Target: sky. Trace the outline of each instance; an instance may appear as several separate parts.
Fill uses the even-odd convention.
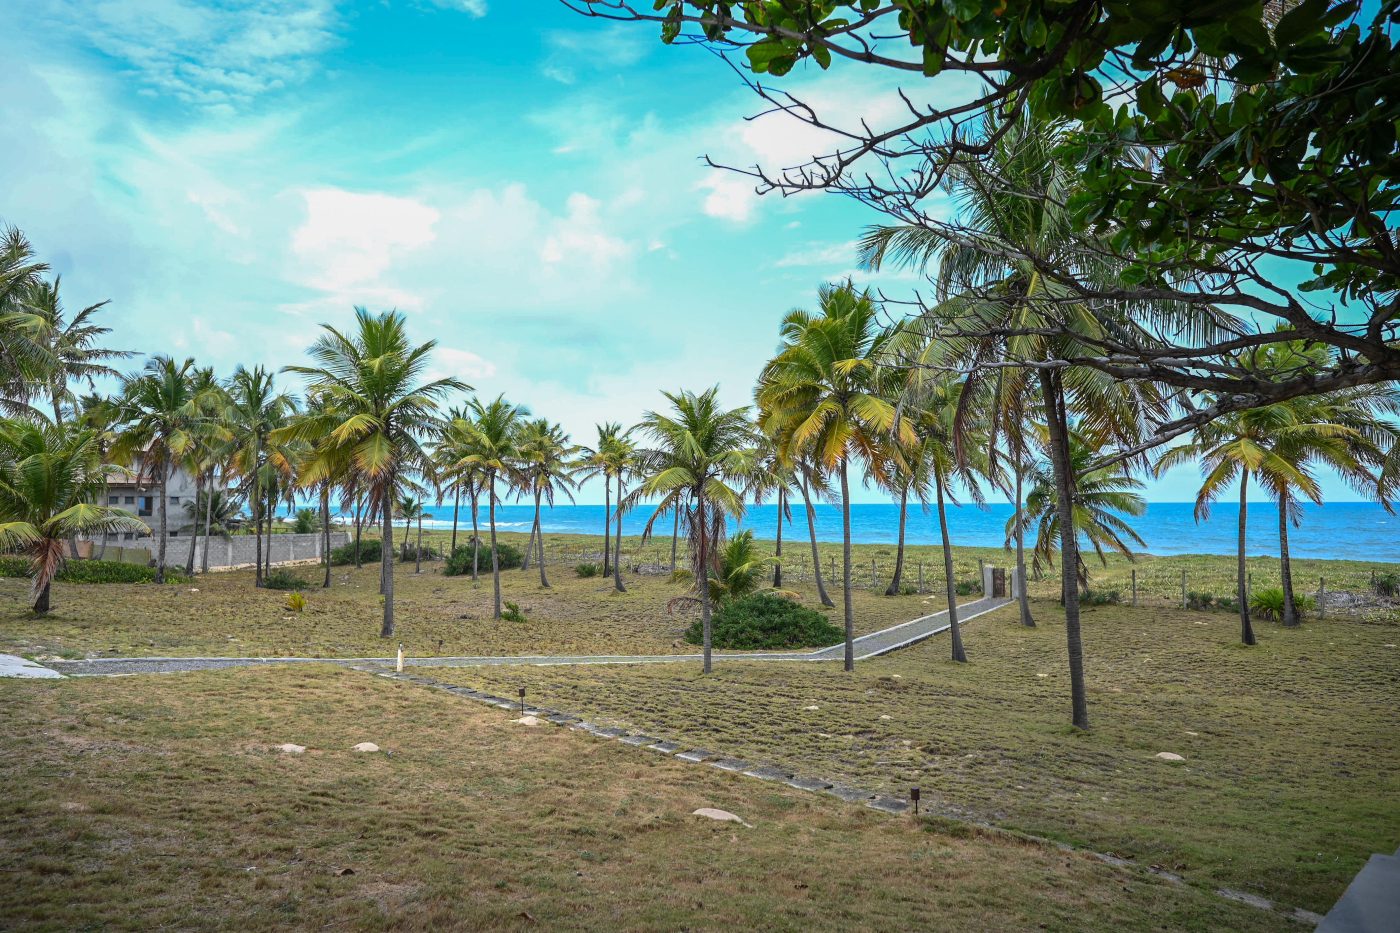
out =
[[[719,388],[729,405],[749,404],[757,371],[778,344],[778,321],[791,307],[813,307],[820,284],[847,278],[902,298],[922,286],[909,272],[872,277],[856,267],[853,241],[879,216],[838,195],[756,196],[749,178],[704,164],[788,166],[827,149],[828,139],[782,114],[758,117],[761,103],[721,59],[699,47],[664,47],[654,26],[584,19],[553,0],[87,0],[34,0],[0,10],[0,127],[0,223],[21,227],[58,274],[69,310],[106,299],[112,346],[189,357],[228,373],[238,364],[279,367],[299,362],[323,323],[348,326],[355,306],[404,311],[414,340],[437,340],[433,376],[458,376],[484,396],[506,395],[589,443],[599,421],[633,422],[664,403],[660,390]],[[894,117],[902,106],[891,78],[856,65],[827,71],[798,68],[780,86],[834,114]],[[1193,499],[1200,472],[1187,466],[1147,484],[1151,501]],[[959,96],[956,75],[906,90],[929,101]],[[1328,498],[1353,501],[1356,494],[1328,476]],[[602,501],[600,486],[581,491],[580,502]],[[886,501],[867,488],[852,500]]]

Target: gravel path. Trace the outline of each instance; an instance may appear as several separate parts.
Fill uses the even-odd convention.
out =
[[[146,657],[142,658],[112,658],[45,662],[48,668],[68,676],[114,676],[206,670],[267,664],[312,663],[333,663],[353,665],[394,663],[395,658],[230,658],[196,658]],[[528,665],[623,664],[694,662],[701,660],[701,654],[674,655],[529,656],[405,658],[405,665],[432,667],[452,667]],[[856,659],[868,659],[911,645],[946,631],[949,627],[945,610],[857,638],[854,643]],[[758,652],[750,653],[714,652],[716,661],[834,661],[843,658],[844,646],[838,645],[813,651]],[[959,607],[959,622],[966,622],[1008,604],[1009,599],[985,598]]]

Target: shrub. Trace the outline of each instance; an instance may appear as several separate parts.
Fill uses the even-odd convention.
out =
[[[1376,576],[1374,585],[1377,595],[1389,598],[1400,595],[1400,573],[1392,572],[1386,572]]]
[[[381,543],[379,539],[362,539],[360,543],[360,560],[362,564],[379,562],[382,556]],[[334,548],[331,552],[331,561],[333,565],[338,566],[350,565],[355,563],[355,543],[352,541],[344,545]]]
[[[1081,604],[1088,606],[1117,605],[1121,603],[1121,594],[1119,590],[1097,591],[1091,589],[1085,591],[1081,597]]]
[[[900,595],[907,596],[918,595],[918,589],[916,585],[905,583],[900,587]]]
[[[296,511],[293,522],[293,532],[297,534],[309,534],[320,530],[321,524],[320,517],[316,509],[310,508],[304,508]]]
[[[602,568],[600,564],[594,563],[583,563],[576,565],[575,570],[577,576],[581,578],[590,578],[600,576],[602,572]]]
[[[1285,601],[1282,587],[1269,587],[1253,592],[1250,597],[1250,610],[1272,621],[1279,621],[1283,618]],[[1312,597],[1301,594],[1295,594],[1294,602],[1299,614],[1316,609],[1316,601]]]
[[[981,584],[973,581],[957,581],[955,585],[955,594],[960,596],[979,595],[981,592]]]
[[[524,614],[517,603],[506,601],[504,610],[501,615],[504,620],[515,622],[525,622],[526,619]]]
[[[420,548],[413,544],[407,544],[398,548],[400,562],[413,562],[418,559],[425,560],[437,560],[438,554],[428,545],[424,545]],[[421,552],[421,558],[417,555]]]
[[[67,560],[57,574],[56,579],[62,582],[91,584],[114,583],[154,583],[156,571],[153,566],[105,560]],[[15,556],[0,557],[0,577],[28,577],[30,573],[30,562],[27,558]],[[167,565],[165,576],[165,583],[187,583],[192,579],[176,568]]]
[[[303,611],[307,603],[306,597],[300,592],[292,592],[288,594],[285,605],[288,611],[299,613]]]
[[[306,580],[285,569],[278,569],[271,572],[264,577],[264,588],[278,590],[301,590],[309,588],[311,584]]]
[[[472,570],[472,546],[468,544],[459,546],[446,561],[443,571],[446,576],[469,575]],[[519,549],[502,541],[497,547],[501,570],[520,568],[523,563],[523,554]],[[480,548],[479,569],[481,573],[490,573],[492,565],[490,547],[484,546]]]
[[[1208,592],[1189,591],[1187,597],[1187,608],[1191,610],[1233,612],[1238,611],[1238,602],[1234,597],[1226,596],[1216,596]]]
[[[815,647],[823,647],[839,643],[844,633],[819,612],[771,592],[759,592],[723,603],[712,617],[712,643],[715,648],[743,650]],[[702,621],[696,620],[685,633],[685,640],[692,644],[703,644]]]

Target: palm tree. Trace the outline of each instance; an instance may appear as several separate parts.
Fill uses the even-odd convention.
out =
[[[633,499],[659,497],[658,505],[643,534],[649,537],[656,517],[689,502],[685,515],[690,544],[692,573],[701,603],[705,674],[712,671],[711,602],[708,582],[713,566],[716,545],[722,540],[727,516],[742,517],[745,504],[740,485],[751,474],[758,437],[748,418],[748,407],[724,410],[717,401],[717,387],[698,394],[692,392],[662,393],[671,404],[669,413],[647,412],[638,427],[655,445],[638,453],[638,466],[644,481],[632,495]]]
[[[1093,466],[1104,452],[1091,440],[1071,431],[1069,464],[1074,481],[1074,523],[1078,538],[1094,551],[1103,566],[1107,563],[1107,551],[1112,550],[1134,560],[1133,545],[1143,546],[1144,542],[1123,516],[1136,517],[1145,513],[1146,503],[1140,492],[1144,485],[1120,462],[1107,466]],[[1057,541],[1062,540],[1053,469],[1044,465],[1032,475],[1032,487],[1027,495],[1022,528],[1014,527],[1015,517],[1006,524],[1007,542],[1019,531],[1035,528],[1034,566],[1038,573],[1042,563],[1052,564]],[[1088,568],[1083,559],[1084,547],[1077,542],[1071,587],[1081,592],[1088,588]]]
[[[120,463],[138,462],[143,484],[155,483],[159,493],[159,504],[156,549],[156,582],[164,582],[166,563],[168,524],[168,481],[172,471],[196,449],[199,436],[208,417],[193,380],[194,361],[188,358],[181,362],[165,356],[156,356],[149,361],[142,372],[123,378],[120,404],[122,420],[125,424],[113,449],[113,457]]]
[[[468,389],[461,381],[450,378],[421,382],[436,340],[414,346],[407,337],[404,315],[394,311],[377,315],[356,307],[356,331],[346,334],[329,325],[307,351],[316,365],[287,367],[308,379],[308,393],[325,398],[326,412],[305,418],[294,433],[326,452],[326,463],[349,463],[354,475],[368,493],[372,509],[377,509],[382,524],[381,571],[385,595],[381,637],[388,638],[394,634],[393,563],[393,505],[402,477],[416,470],[429,471],[432,465],[420,439],[432,425],[441,400],[450,391]]]
[[[470,403],[471,420],[459,419],[456,429],[464,434],[467,440],[464,456],[453,465],[453,469],[474,468],[481,472],[487,497],[494,598],[493,618],[501,619],[502,601],[500,582],[500,565],[496,533],[497,478],[503,479],[508,488],[519,484],[519,472],[517,464],[519,435],[522,422],[529,414],[528,409],[508,402],[501,395],[489,403],[473,398]]]
[[[620,469],[625,458],[621,445],[625,444],[629,431],[624,430],[620,423],[608,422],[596,425],[598,440],[594,448],[584,448],[583,472],[587,475],[597,475],[603,478],[605,490],[604,547],[603,575],[607,577],[611,573],[612,559],[611,531],[613,518],[611,480],[616,470]],[[620,586],[620,579],[615,585]]]
[[[28,404],[36,387],[47,385],[47,375],[53,368],[54,360],[45,347],[50,325],[43,317],[28,306],[27,297],[32,290],[43,283],[42,277],[49,267],[37,259],[31,244],[18,228],[8,227],[0,231],[0,411],[8,415],[29,417],[33,412]]]
[[[194,475],[196,503],[201,500],[207,482],[212,484],[214,468],[223,457],[232,440],[232,434],[218,417],[227,407],[227,397],[212,368],[207,367],[195,370],[191,375],[192,390],[199,406],[206,416],[199,426],[194,445],[184,464]],[[199,525],[196,521],[189,529],[191,534],[185,569],[186,575],[193,575],[199,536]]]
[[[49,612],[52,580],[63,564],[65,542],[78,535],[150,531],[144,523],[124,510],[98,504],[105,489],[107,469],[95,430],[51,424],[41,417],[37,420],[0,419],[0,546],[25,551],[30,555],[32,609],[40,615]]]
[[[755,506],[763,505],[769,495],[776,495],[777,521],[772,586],[776,589],[782,587],[782,552],[784,523],[791,521],[790,494],[795,481],[793,468],[786,464],[774,440],[761,432],[758,458],[746,494]]]
[[[234,371],[227,388],[227,401],[222,420],[234,439],[226,458],[228,472],[241,479],[243,494],[248,498],[255,535],[255,587],[263,586],[263,556],[262,525],[265,514],[268,520],[270,553],[271,510],[267,507],[273,492],[273,479],[278,471],[278,464],[292,470],[282,444],[272,442],[273,434],[287,427],[295,411],[295,402],[291,396],[276,389],[273,375],[264,367],[258,366],[250,370],[240,366]],[[278,435],[284,443],[290,440],[282,432]],[[276,461],[270,469],[269,461]]]
[[[845,670],[854,670],[854,618],[852,598],[849,465],[853,458],[876,464],[883,453],[882,439],[891,434],[901,443],[913,442],[913,434],[907,423],[897,418],[895,408],[881,392],[880,364],[899,329],[878,327],[876,307],[868,292],[859,292],[849,283],[841,286],[825,286],[820,290],[818,314],[795,309],[784,318],[781,328],[783,343],[777,356],[764,367],[756,394],[763,430],[787,446],[789,457],[808,454],[824,469],[839,474],[843,525],[843,589],[845,634]]]
[[[546,574],[541,513],[542,503],[553,507],[556,492],[562,492],[572,501],[572,490],[577,486],[575,478],[580,468],[572,459],[580,449],[570,443],[568,436],[558,424],[550,424],[547,419],[537,419],[526,423],[521,428],[518,443],[522,491],[533,497],[534,511],[532,538],[538,547],[537,560],[541,587],[550,587]]]
[[[37,318],[35,332],[45,357],[43,385],[48,395],[56,425],[63,423],[65,406],[76,400],[71,388],[74,382],[85,383],[89,391],[95,391],[97,379],[120,378],[120,373],[107,362],[133,356],[133,352],[110,349],[99,345],[99,339],[111,332],[110,328],[94,323],[95,316],[108,302],[101,302],[85,308],[68,321],[60,297],[61,277],[55,276],[52,282],[37,279],[22,294],[23,305]]]

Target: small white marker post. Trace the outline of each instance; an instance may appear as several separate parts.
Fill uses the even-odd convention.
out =
[[[402,673],[404,668],[404,655],[402,642],[398,647],[396,665],[396,672]]]

